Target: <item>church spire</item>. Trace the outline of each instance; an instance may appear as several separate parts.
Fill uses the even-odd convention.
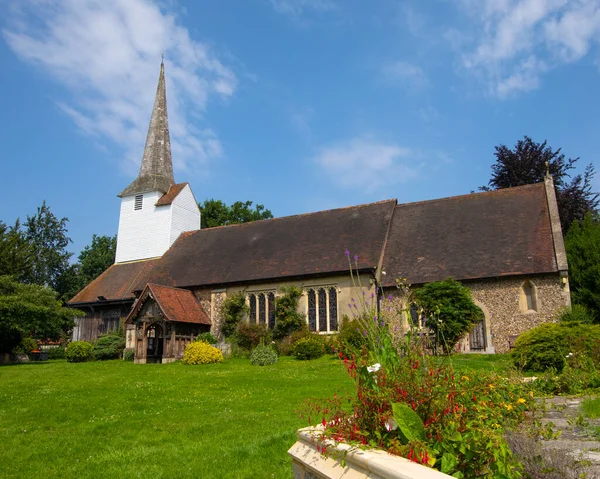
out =
[[[164,72],[164,60],[161,64],[159,80],[144,151],[140,169],[138,177],[117,196],[121,197],[151,191],[159,191],[165,194],[174,183],[168,123],[166,95]]]

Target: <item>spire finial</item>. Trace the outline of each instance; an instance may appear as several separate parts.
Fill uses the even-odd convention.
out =
[[[161,64],[164,64],[164,49],[161,54]]]
[[[550,177],[551,175],[550,176],[550,171],[549,162],[547,161],[545,161],[546,173],[546,177]]]

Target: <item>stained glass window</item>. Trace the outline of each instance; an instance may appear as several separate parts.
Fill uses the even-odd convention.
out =
[[[275,295],[273,292],[269,292],[268,295],[268,326],[270,329],[274,329],[275,325]]]
[[[308,290],[308,313],[309,327],[310,331],[316,331],[316,295],[314,290]]]
[[[256,297],[253,293],[249,296],[249,300],[250,314],[249,312],[250,319],[250,323],[256,323]]]
[[[335,287],[331,287],[329,290],[329,321],[330,331],[338,331],[338,324],[337,301],[337,291]]]
[[[260,324],[265,324],[266,322],[266,307],[265,294],[261,292],[258,296],[259,316],[259,320]]]
[[[319,331],[327,332],[327,294],[325,289],[321,288],[318,292],[318,309],[319,327]]]

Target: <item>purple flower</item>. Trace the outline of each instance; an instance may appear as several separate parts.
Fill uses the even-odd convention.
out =
[[[380,327],[383,327],[385,325],[384,321],[381,321],[379,324]]]
[[[356,253],[354,256],[354,260],[357,261],[358,260],[358,256]]]
[[[375,295],[372,291],[371,296],[371,298],[374,298]]]
[[[375,315],[373,319],[375,323],[378,321],[377,315],[376,317]]]
[[[348,303],[348,307],[351,308],[352,306],[352,304],[350,303]]]
[[[350,253],[348,249],[345,250],[345,254],[348,258],[350,255]]]
[[[368,335],[368,334],[366,330],[364,332],[363,330],[363,334],[366,338]]]
[[[394,297],[390,294],[387,299],[391,301],[393,298]]]

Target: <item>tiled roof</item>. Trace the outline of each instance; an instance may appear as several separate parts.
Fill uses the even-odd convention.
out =
[[[184,183],[175,184],[170,187],[167,193],[160,198],[156,203],[155,206],[161,206],[170,205],[188,183],[184,181]]]
[[[557,271],[551,227],[544,183],[401,205],[396,206],[385,251],[383,266],[387,275],[381,280],[388,285],[393,285],[397,276],[406,277],[411,284],[419,284],[451,278],[462,280],[496,277],[510,275],[547,273]]]
[[[149,283],[146,287],[134,305],[132,310],[128,316],[126,322],[135,317],[148,297],[152,297],[162,312],[165,319],[169,321],[210,325],[211,322],[208,316],[192,292],[188,290],[158,285]]]
[[[146,283],[150,271],[157,260],[146,260],[127,263],[121,263],[112,265],[68,302],[71,306],[81,303],[99,302],[98,296],[102,296],[108,300],[125,300],[134,298],[133,292],[138,283]]]
[[[322,275],[349,272],[348,259],[344,253],[346,249],[358,256],[359,268],[372,268],[378,264],[383,248],[388,227],[396,201],[389,200],[376,203],[294,216],[285,217],[183,233],[156,265],[148,281],[180,287],[234,283],[253,282],[281,278]],[[144,284],[138,283],[138,289],[143,288]]]

